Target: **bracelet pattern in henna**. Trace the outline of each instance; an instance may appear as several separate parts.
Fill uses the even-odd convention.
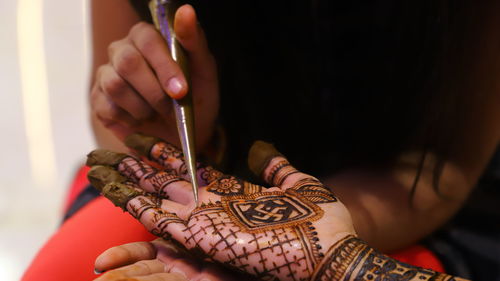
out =
[[[411,281],[409,280],[434,281],[455,281],[454,277],[441,273],[430,270],[417,267],[400,262],[393,259],[378,252],[356,237],[349,235],[335,244],[327,251],[326,256],[317,267],[311,279],[315,281],[324,281],[339,280],[346,281],[350,280],[359,281],[384,280]]]
[[[288,176],[300,172],[294,168],[287,160],[283,160],[279,162],[279,163],[272,167],[270,172],[266,179],[267,182],[275,186],[281,186]]]

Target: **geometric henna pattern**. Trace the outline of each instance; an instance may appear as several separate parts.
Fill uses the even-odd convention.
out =
[[[441,273],[409,265],[395,260],[376,251],[361,240],[350,235],[341,240],[335,244],[327,251],[326,256],[317,267],[311,279],[324,281],[337,280],[352,280],[359,281],[382,280],[388,280],[407,281],[411,280],[434,281],[455,281],[454,277]]]
[[[317,204],[326,203],[330,203],[337,202],[337,199],[331,191],[322,184],[319,180],[312,178],[307,178],[297,181],[291,189],[295,190],[310,201]]]
[[[173,146],[166,143],[161,142],[153,146],[149,156],[162,165],[162,169],[170,173],[175,173],[181,177],[185,178],[187,175],[187,168],[183,160],[184,158],[182,152]]]
[[[185,239],[184,243],[188,248],[203,248],[211,260],[226,264],[243,272],[249,273],[263,280],[274,280],[278,278],[293,280],[308,280],[311,274],[315,264],[307,255],[304,249],[297,250],[297,243],[302,243],[302,239],[300,232],[296,231],[297,227],[288,228],[278,227],[255,233],[245,232],[240,228],[219,203],[198,208],[191,216],[188,224],[183,232],[189,234]],[[215,239],[206,240],[207,236],[218,237]],[[243,246],[240,241],[245,241]],[[255,264],[256,259],[260,262]]]
[[[303,223],[315,221],[323,216],[323,210],[292,190],[286,191],[264,192],[244,195],[230,196],[222,196],[222,205],[224,209],[228,214],[233,223],[240,226],[245,232],[256,233],[266,231],[278,227],[282,228],[285,227],[296,226]]]
[[[175,175],[173,175],[163,171],[159,171],[147,179],[149,184],[151,184],[153,188],[156,192],[156,195],[163,198],[168,199],[168,197],[166,193],[167,186],[173,183],[181,181],[187,181]]]
[[[232,176],[228,176],[210,167],[198,167],[200,181],[207,191],[220,196],[213,202],[213,196],[192,211],[187,219],[181,219],[175,214],[161,209],[162,200],[166,197],[166,190],[169,184],[183,179],[169,172],[174,172],[186,175],[185,167],[179,159],[183,156],[178,150],[169,145],[160,143],[152,148],[150,156],[164,167],[159,172],[145,164],[130,157],[124,158],[118,166],[119,172],[130,180],[120,184],[134,188],[126,195],[128,199],[127,210],[136,218],[142,221],[154,235],[168,239],[172,238],[170,233],[174,234],[176,240],[192,251],[201,251],[211,260],[253,275],[258,279],[267,280],[281,279],[302,281],[311,280],[354,280],[358,281],[381,280],[389,280],[456,281],[454,277],[402,263],[381,254],[354,236],[350,235],[338,241],[324,253],[314,222],[323,218],[325,213],[320,204],[334,203],[338,201],[332,192],[316,179],[309,177],[298,181],[291,187],[285,190],[265,192],[261,186],[252,184]],[[266,181],[274,186],[280,186],[289,176],[299,172],[284,160],[273,166]],[[137,189],[137,183],[151,185],[146,189],[156,194],[146,193],[141,189]]]
[[[299,171],[294,168],[287,160],[282,160],[272,167],[266,179],[265,179],[267,183],[271,184],[274,186],[281,186],[288,176],[293,175],[291,174],[299,173]]]
[[[210,166],[208,166],[204,167],[198,168],[202,171],[200,176],[203,181],[204,181],[203,185],[208,185],[218,179],[224,176],[224,174]]]
[[[131,179],[136,182],[139,182],[141,178],[147,177],[155,172],[153,168],[148,165],[145,165],[144,162],[135,159],[131,157],[125,157],[118,166],[121,174],[129,179]]]
[[[456,279],[451,276],[437,272],[409,265],[395,260],[379,253],[372,249],[370,249],[364,252],[365,259],[361,267],[354,280],[395,280],[402,281],[417,280],[428,281],[443,280],[452,281]],[[355,266],[354,264],[349,273],[353,273]]]
[[[353,236],[347,236],[346,238],[342,239],[330,247],[330,249],[326,252],[325,257],[317,267],[311,279],[315,281],[345,280],[349,280],[350,275],[346,275],[348,268],[358,257],[360,253],[367,248],[367,245]],[[346,278],[342,279],[343,275]]]

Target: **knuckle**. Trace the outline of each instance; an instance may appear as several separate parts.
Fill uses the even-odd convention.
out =
[[[94,86],[91,91],[89,96],[90,104],[95,110],[95,105],[96,105],[99,93],[98,87],[96,86]]]
[[[139,261],[135,263],[135,266],[139,268],[140,269],[145,269],[150,271],[151,269],[148,263],[144,261]]]
[[[119,97],[124,91],[127,86],[127,85],[123,79],[117,75],[113,75],[102,81],[102,89],[109,95],[114,98]]]
[[[138,45],[142,53],[147,53],[151,54],[156,52],[156,51],[159,47],[159,42],[161,41],[155,40],[157,38],[153,37],[153,34],[147,33],[144,39],[142,39],[142,42],[138,43]]]
[[[111,57],[115,54],[117,50],[119,50],[121,45],[123,45],[123,40],[117,40],[110,43],[107,48],[108,56]]]
[[[141,21],[137,23],[131,28],[129,33],[129,37],[133,38],[138,35],[141,34],[145,33],[144,32],[153,28],[152,25],[143,21]]]
[[[164,107],[168,104],[168,100],[166,94],[162,93],[158,93],[160,94],[155,95],[150,98],[150,105],[154,108],[158,110],[164,110]]]
[[[136,49],[131,46],[125,46],[121,48],[116,57],[114,67],[117,73],[121,75],[129,75],[134,72],[134,71],[141,63],[143,59]]]
[[[107,111],[107,115],[109,119],[114,120],[116,121],[121,119],[122,115],[120,110],[115,106],[110,106]]]

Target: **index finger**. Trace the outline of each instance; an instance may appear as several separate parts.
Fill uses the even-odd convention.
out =
[[[131,30],[130,34],[132,42],[144,57],[155,73],[162,88],[167,94],[173,98],[178,99],[182,98],[187,93],[188,85],[183,73],[180,67],[172,58],[168,47],[162,35],[155,29],[153,25],[145,23],[138,24]]]

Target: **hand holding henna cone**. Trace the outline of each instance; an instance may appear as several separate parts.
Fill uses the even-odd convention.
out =
[[[210,167],[200,167],[198,175],[204,186],[200,188],[200,206],[195,208],[191,201],[184,198],[191,198],[189,182],[184,177],[182,153],[172,145],[135,134],[127,143],[162,169],[156,169],[135,158],[106,151],[98,151],[90,154],[88,163],[93,166],[88,178],[101,190],[103,194],[125,209],[144,224],[147,229],[159,237],[172,238],[189,250],[201,254],[207,259],[264,280],[278,279],[283,280],[368,280],[383,279],[390,276],[394,280],[459,280],[453,277],[403,264],[379,254],[356,237],[348,211],[329,189],[322,185],[320,181],[293,168],[272,145],[259,142],[250,150],[249,165],[252,170],[263,177],[272,187],[268,189],[222,173]]]

